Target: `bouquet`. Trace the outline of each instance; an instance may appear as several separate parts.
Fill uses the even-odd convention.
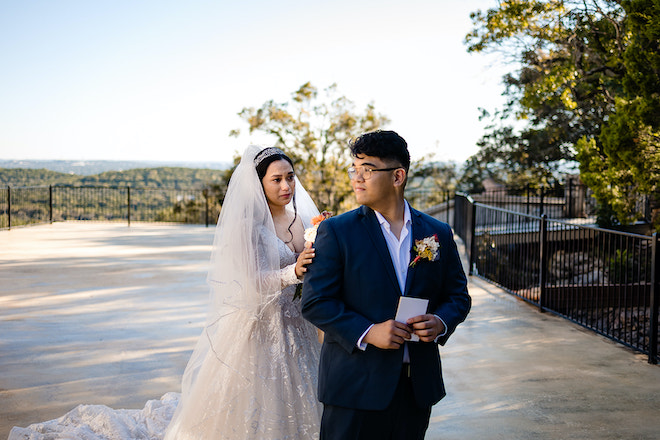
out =
[[[311,219],[312,227],[306,229],[304,233],[304,237],[306,242],[314,243],[316,238],[317,230],[320,223],[328,218],[332,217],[332,213],[324,210],[322,213],[316,216]]]
[[[307,243],[313,244],[315,241],[318,227],[320,223],[328,218],[332,217],[332,213],[324,210],[322,213],[312,218],[311,221],[312,226],[304,231],[305,246],[307,247]],[[294,295],[293,300],[300,298],[302,294],[302,282],[296,286],[296,291]]]

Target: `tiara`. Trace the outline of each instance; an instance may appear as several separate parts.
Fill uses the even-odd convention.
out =
[[[265,159],[271,156],[278,155],[282,155],[286,156],[286,154],[281,149],[274,147],[269,147],[262,150],[258,153],[254,159],[254,164],[256,167],[260,163]]]

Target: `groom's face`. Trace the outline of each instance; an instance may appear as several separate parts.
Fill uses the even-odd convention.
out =
[[[358,171],[350,181],[358,203],[375,209],[380,203],[391,198],[395,193],[393,183],[392,171],[373,171],[369,177],[365,179],[364,170],[390,168],[397,165],[387,163],[378,157],[360,155],[354,158],[353,167]]]

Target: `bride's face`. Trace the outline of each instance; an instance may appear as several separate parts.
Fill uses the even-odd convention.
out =
[[[262,180],[265,196],[270,206],[285,206],[292,200],[295,190],[295,177],[293,169],[291,165],[288,161],[283,159],[272,162],[268,167],[265,175]]]

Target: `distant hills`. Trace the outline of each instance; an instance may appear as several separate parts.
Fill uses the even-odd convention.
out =
[[[170,167],[200,169],[225,170],[231,167],[232,163],[222,162],[201,162],[169,161],[126,161],[92,160],[77,161],[71,160],[4,160],[0,159],[0,168],[44,169],[60,173],[80,175],[82,176],[93,175],[109,171],[124,171],[134,169],[155,168]]]
[[[218,163],[123,161],[74,161],[0,160],[0,187],[9,186],[16,187],[58,185],[127,186],[153,188],[202,188],[212,185],[225,186],[231,172],[231,164]]]

